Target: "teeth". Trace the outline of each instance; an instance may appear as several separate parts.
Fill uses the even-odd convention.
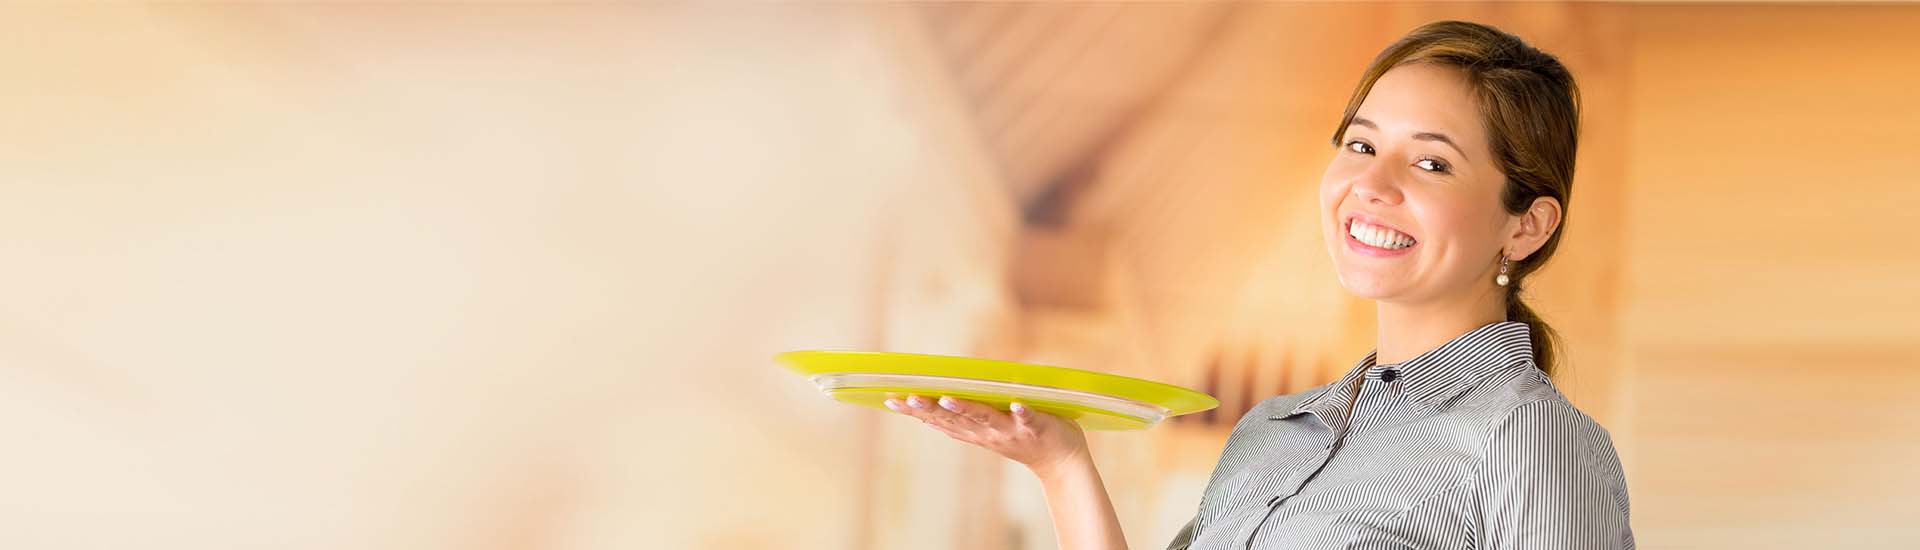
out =
[[[1350,225],[1349,234],[1356,239],[1368,245],[1386,249],[1399,249],[1411,246],[1414,242],[1412,238],[1389,229],[1370,225],[1358,220],[1353,220]]]

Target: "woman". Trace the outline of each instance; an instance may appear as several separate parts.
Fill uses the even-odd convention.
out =
[[[1522,283],[1556,250],[1572,179],[1578,128],[1578,92],[1570,73],[1554,58],[1491,26],[1449,21],[1422,26],[1381,52],[1364,74],[1332,139],[1339,148],[1320,182],[1320,209],[1326,244],[1343,288],[1378,303],[1378,346],[1340,380],[1319,388],[1264,400],[1238,421],[1195,514],[1168,548],[1632,548],[1627,492],[1609,433],[1571,405],[1548,378],[1554,365],[1553,332],[1518,296]],[[960,440],[978,445],[1025,464],[1042,480],[1062,548],[1126,548],[1115,514],[1076,424],[1022,407],[1005,414],[978,403],[913,396],[887,404]]]

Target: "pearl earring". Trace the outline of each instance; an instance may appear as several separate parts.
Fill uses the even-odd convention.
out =
[[[1503,287],[1509,285],[1511,280],[1508,274],[1510,269],[1510,261],[1507,256],[1503,254],[1500,268],[1500,272],[1495,279],[1496,284]]]

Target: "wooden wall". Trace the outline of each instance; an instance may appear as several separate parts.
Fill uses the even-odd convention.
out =
[[[1627,415],[1617,416],[1635,505],[1634,521],[1647,548],[1914,547],[1920,544],[1910,505],[1920,492],[1920,411],[1910,391],[1920,380],[1920,254],[1898,241],[1920,205],[1920,179],[1912,170],[1920,111],[1912,93],[1919,85],[1920,11],[1893,7],[1639,7],[1634,9],[1629,178],[1619,326],[1621,365],[1631,369]]]

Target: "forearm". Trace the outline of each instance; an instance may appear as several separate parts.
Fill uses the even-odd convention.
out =
[[[1034,470],[1042,483],[1055,531],[1060,550],[1126,550],[1127,546],[1113,505],[1091,457],[1083,452],[1072,459],[1046,470]]]

